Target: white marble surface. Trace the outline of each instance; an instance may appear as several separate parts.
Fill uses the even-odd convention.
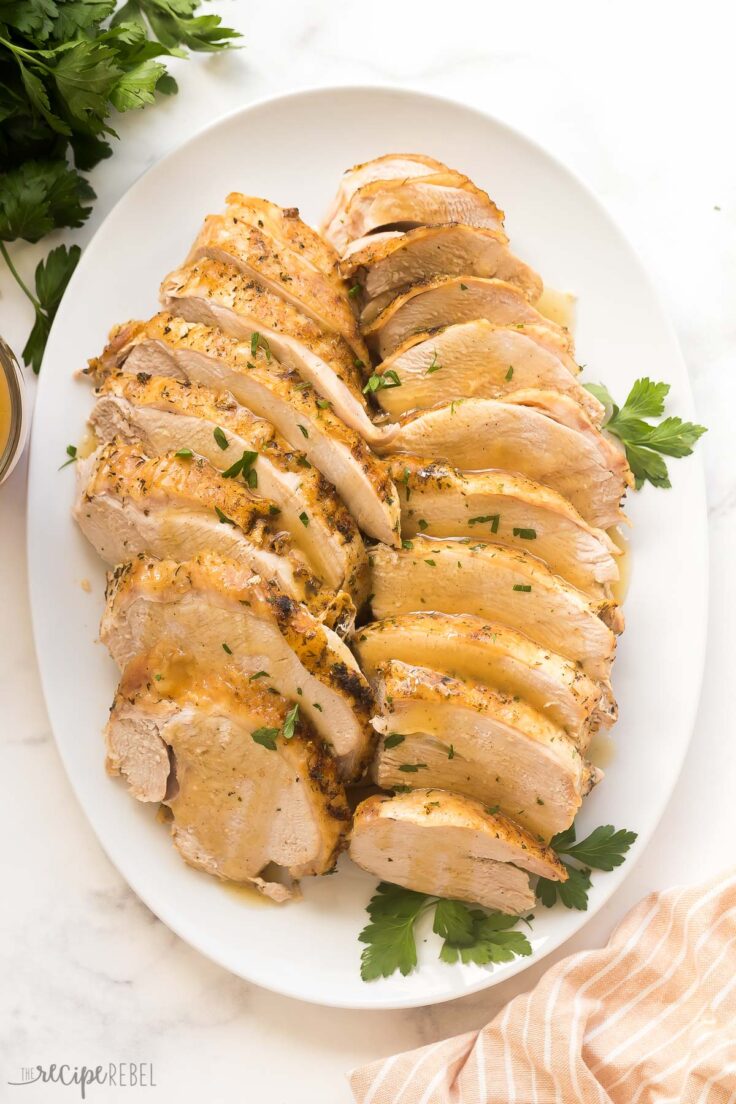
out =
[[[574,948],[600,945],[629,906],[653,888],[712,874],[734,862],[736,768],[733,616],[736,605],[736,451],[732,426],[736,401],[734,297],[736,292],[736,156],[731,136],[734,95],[730,6],[707,0],[695,6],[675,0],[664,8],[653,0],[506,5],[458,0],[449,7],[438,2],[283,1],[278,5],[236,1],[214,5],[247,35],[242,52],[179,64],[180,95],[115,125],[122,136],[114,157],[92,175],[98,198],[92,219],[73,239],[85,243],[113,204],[140,172],[191,133],[226,110],[270,94],[315,84],[392,83],[446,94],[486,109],[546,145],[593,186],[626,230],[654,275],[677,328],[690,370],[700,419],[711,428],[702,445],[708,480],[712,585],[706,676],[695,738],[668,812],[646,854],[606,909],[557,956],[504,985],[450,1005],[402,1012],[361,1014],[313,1008],[268,994],[230,976],[181,943],[133,895],[104,857],[69,789],[49,731],[33,651],[26,594],[24,539],[25,464],[0,489],[0,837],[4,841],[0,928],[0,1100],[65,1100],[59,1087],[8,1089],[20,1066],[37,1062],[153,1061],[160,1100],[321,1104],[351,1100],[343,1073],[354,1064],[478,1026],[514,994],[530,986],[551,961]],[[6,272],[0,270],[0,331],[19,350],[32,319]],[[44,247],[16,248],[17,264],[28,277]],[[130,1100],[131,1090],[95,1089],[91,1099]],[[662,618],[676,632],[677,594]]]

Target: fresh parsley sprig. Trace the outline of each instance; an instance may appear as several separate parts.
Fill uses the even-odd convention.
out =
[[[78,228],[88,217],[95,194],[83,174],[113,152],[108,138],[117,137],[109,122],[111,113],[141,108],[153,102],[157,93],[170,94],[178,90],[162,59],[186,56],[186,50],[213,51],[229,47],[237,32],[221,25],[219,16],[195,14],[202,0],[129,0],[115,14],[116,0],[0,0],[0,253],[17,284],[35,307],[35,323],[22,357],[38,373],[50,327],[64,291],[79,258],[79,247],[55,249],[35,271],[35,293],[29,289],[14,265],[6,244],[19,239],[34,243],[57,228]]]
[[[524,932],[512,931],[520,918],[488,910],[472,908],[460,901],[442,899],[382,882],[366,908],[371,922],[360,932],[359,941],[367,945],[361,955],[361,977],[366,981],[389,976],[398,970],[403,976],[411,973],[417,966],[415,926],[420,917],[430,909],[435,908],[433,931],[444,940],[438,957],[449,964],[459,961],[484,965],[509,961],[518,956],[531,954],[532,948]]]
[[[536,893],[544,907],[552,907],[559,899],[566,908],[586,911],[588,906],[588,892],[591,887],[590,869],[610,871],[624,862],[626,854],[637,837],[637,833],[623,829],[616,830],[612,825],[599,826],[584,839],[576,843],[575,825],[553,837],[550,844],[559,856],[565,855],[584,865],[580,866],[564,862],[569,878],[565,883],[542,878],[538,880]]]
[[[644,419],[663,417],[665,401],[670,389],[668,384],[643,377],[635,381],[623,406],[619,408],[604,385],[589,383],[584,387],[606,406],[607,416],[603,426],[621,440],[638,490],[648,481],[656,487],[667,488],[671,486],[664,456],[679,458],[690,455],[697,441],[706,431],[705,427],[671,416],[656,424],[652,424]]]

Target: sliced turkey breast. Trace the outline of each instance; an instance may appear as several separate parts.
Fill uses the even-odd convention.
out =
[[[444,163],[420,154],[388,154],[357,165],[343,173],[335,198],[322,224],[322,232],[329,241],[334,222],[338,228],[346,208],[350,200],[357,190],[367,184],[377,180],[404,180],[415,177],[431,175],[451,171]]]
[[[160,297],[163,306],[191,322],[198,322],[219,328],[232,337],[249,343],[253,353],[261,346],[269,363],[274,357],[285,367],[297,373],[331,404],[336,414],[351,428],[359,432],[370,444],[384,440],[388,431],[374,425],[369,416],[362,390],[361,362],[357,360],[347,344],[335,334],[328,333],[292,305],[234,267],[218,261],[204,259],[170,273],[162,283]]]
[[[313,617],[308,610],[236,562],[205,553],[183,563],[141,557],[117,568],[109,576],[100,636],[121,668],[137,654],[151,650],[163,637],[178,649],[189,651],[203,668],[217,669],[225,664],[237,670],[241,679],[275,690],[295,704],[335,755],[341,777],[356,778],[362,774],[375,742],[369,722],[373,701],[370,689],[351,653],[335,633]]]
[[[381,879],[423,893],[475,903],[513,915],[521,914],[534,907],[535,895],[529,884],[529,873],[563,882],[569,876],[552,849],[541,844],[529,833],[504,816],[490,813],[479,801],[437,789],[422,789],[389,797],[375,795],[362,802],[355,812],[349,852],[354,862]]]
[[[201,457],[177,457],[173,452],[159,458],[150,458],[135,445],[124,445],[116,439],[77,464],[77,497],[73,513],[84,534],[105,562],[113,566],[140,553],[183,561],[205,550],[226,555],[276,583],[290,597],[305,602],[313,611],[330,620],[335,613],[334,593],[312,574],[300,553],[294,549],[287,534],[279,530],[279,509],[265,500],[254,500],[245,487],[225,478]]]
[[[611,471],[618,475],[626,488],[633,486],[633,477],[628,465],[624,450],[618,440],[600,430],[591,420],[588,414],[570,393],[562,394],[557,389],[537,388],[524,388],[504,395],[502,401],[524,406],[540,411],[560,424],[585,435],[588,442],[600,452]]]
[[[90,421],[99,441],[108,442],[116,436],[125,441],[139,441],[149,457],[184,448],[204,457],[215,467],[239,481],[244,479],[252,492],[272,501],[280,510],[279,521],[305,555],[313,571],[331,587],[348,591],[358,607],[366,596],[367,558],[356,524],[332,487],[300,451],[294,453],[268,422],[257,418],[237,402],[229,392],[215,392],[200,385],[167,378],[119,372],[103,380]]]
[[[409,547],[396,550],[380,544],[371,550],[372,606],[376,619],[424,609],[448,613],[471,613],[519,631],[543,647],[580,664],[583,670],[593,678],[608,679],[615,648],[614,630],[621,631],[624,622],[618,606],[608,600],[594,601],[550,572],[544,564],[525,553],[466,539],[442,540],[416,536]]]
[[[401,499],[402,535],[409,539],[421,532],[430,537],[469,537],[527,552],[547,564],[550,570],[594,598],[611,597],[611,587],[620,577],[615,557],[621,553],[606,532],[589,526],[566,499],[551,489],[520,476],[503,471],[461,472],[441,461],[429,461],[407,456],[394,459],[390,470]]]
[[[253,357],[248,346],[206,325],[188,322],[163,312],[146,322],[131,322],[115,329],[102,356],[90,362],[88,372],[97,383],[122,366],[126,372],[154,374],[200,383],[215,390],[228,390],[240,404],[271,423],[293,448],[299,450],[335,487],[360,528],[369,535],[388,543],[398,543],[399,510],[398,497],[383,462],[374,456],[361,437],[335,416],[327,400],[315,398],[311,388],[298,387],[299,377],[267,359],[261,347]]]
[[[374,727],[383,735],[373,767],[375,781],[386,789],[396,786],[437,787],[470,796],[496,807],[532,832],[546,839],[570,826],[585,796],[601,774],[582,759],[580,751],[564,732],[525,703],[468,679],[461,681],[422,667],[391,661],[378,670],[378,698],[381,714],[374,719]]]
[[[270,237],[265,227],[253,226],[248,211],[248,197],[242,197],[246,215],[241,217],[239,204],[229,205],[225,213],[208,216],[187,257],[186,264],[192,265],[205,258],[233,265],[245,275],[257,281],[270,291],[286,300],[322,328],[341,337],[353,351],[354,356],[367,363],[368,353],[358,329],[357,319],[345,285],[340,285],[301,259],[298,251],[283,247],[282,243]],[[336,269],[338,259],[335,254],[334,263]]]
[[[382,312],[362,329],[368,345],[383,361],[411,336],[454,324],[484,319],[496,325],[524,327],[528,325],[535,325],[537,341],[547,332],[551,335],[549,344],[552,349],[561,347],[570,355],[572,351],[572,340],[565,330],[538,312],[518,288],[502,280],[467,276],[446,276],[416,284],[396,297]]]
[[[427,611],[402,614],[362,626],[352,642],[362,669],[370,681],[374,680],[379,666],[392,659],[429,668],[462,680],[468,678],[526,702],[549,720],[562,728],[585,751],[593,732],[610,726],[617,715],[610,684],[593,681],[574,663],[536,644],[524,635],[496,622],[489,622],[470,614],[449,614]]]
[[[504,400],[478,399],[458,400],[402,419],[400,429],[391,442],[389,451],[445,460],[464,471],[501,469],[520,474],[551,488],[568,499],[590,525],[604,529],[616,525],[624,518],[620,504],[632,477],[622,453],[613,455],[609,441],[589,423],[587,433],[573,429],[552,417],[548,411],[508,396]]]
[[[283,208],[268,200],[233,192],[226,197],[228,211],[234,213],[246,225],[263,230],[281,250],[289,253],[290,263],[293,258],[299,258],[300,263],[329,278],[337,289],[343,289],[343,284],[338,271],[338,256],[332,247],[311,227],[300,218],[299,209],[295,207]]]
[[[520,330],[512,326],[497,326],[482,318],[456,324],[432,333],[426,332],[410,336],[376,370],[380,374],[392,370],[401,380],[401,386],[380,389],[374,394],[382,408],[395,418],[411,410],[424,409],[459,398],[498,398],[520,389],[537,388],[554,390],[569,396],[581,406],[595,425],[600,425],[604,415],[603,405],[576,380],[570,370],[569,356],[547,345],[548,330],[532,325]]]
[[[408,230],[422,225],[458,223],[489,228],[503,233],[504,214],[484,191],[478,188],[464,175],[449,171],[418,177],[374,180],[357,189],[343,210],[330,224],[324,234],[340,255],[344,253],[350,241],[363,237],[380,228]]]
[[[105,732],[108,772],[125,776],[131,793],[140,801],[165,802],[172,814],[171,830],[175,845],[188,863],[218,877],[252,884],[279,901],[291,895],[286,886],[264,880],[269,864],[276,864],[290,877],[324,873],[333,867],[351,814],[329,754],[314,740],[309,724],[300,718],[290,724],[290,703],[253,683],[243,683],[234,671],[199,668],[186,654],[168,649],[163,642],[155,652],[135,658],[124,671]]]
[[[472,276],[501,279],[517,287],[528,299],[535,301],[541,294],[543,286],[540,276],[509,251],[505,234],[487,228],[456,224],[435,226],[422,226],[406,232],[389,232],[366,236],[349,244],[339,268],[347,281],[358,280],[367,302],[361,314],[361,323],[366,324],[373,320],[389,303],[393,297],[415,283],[443,276]]]

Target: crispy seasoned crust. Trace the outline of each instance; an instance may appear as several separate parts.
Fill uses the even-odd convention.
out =
[[[140,557],[109,572],[106,594],[106,610],[101,629],[101,638],[110,646],[115,633],[126,619],[126,612],[141,595],[154,604],[174,604],[193,595],[200,596],[204,610],[218,607],[228,611],[241,621],[246,617],[253,617],[274,627],[305,670],[349,711],[354,747],[346,757],[351,777],[360,777],[374,749],[375,737],[370,721],[374,708],[374,699],[368,683],[347,649],[335,635],[303,605],[286,596],[273,584],[249,573],[233,561],[211,554],[202,554],[184,563]],[[308,695],[294,698],[311,714],[315,707],[319,712],[313,714],[316,727],[321,730],[333,723],[333,732],[325,732],[325,738],[336,737],[336,725],[323,710],[329,709],[329,700],[316,708]],[[219,642],[215,650],[221,662],[230,662],[219,651]]]
[[[385,465],[371,450],[359,434],[350,428],[310,389],[299,389],[300,377],[279,364],[260,347],[252,354],[249,346],[215,328],[161,312],[149,320],[130,322],[112,329],[109,343],[100,357],[90,361],[87,372],[98,385],[108,374],[124,366],[131,356],[138,362],[149,366],[153,355],[167,359],[167,374],[189,379],[189,357],[201,357],[205,363],[212,361],[227,378],[227,385],[243,405],[257,410],[269,408],[270,418],[293,448],[301,450],[321,472],[329,466],[324,456],[323,443],[328,440],[341,456],[349,454],[351,467],[331,469],[332,481],[352,514],[369,534],[390,543],[398,543],[399,513],[398,497]],[[353,464],[364,485],[359,504],[348,492]],[[361,511],[366,512],[370,509],[371,521],[361,519]]]
[[[243,447],[256,451],[258,456],[253,465],[256,472],[256,496],[268,495],[268,486],[280,495],[277,504],[290,523],[294,537],[312,561],[318,574],[326,566],[326,580],[349,591],[359,605],[365,596],[367,561],[362,541],[354,520],[330,483],[309,462],[303,452],[292,449],[267,421],[257,417],[236,401],[229,392],[216,392],[199,384],[143,373],[133,374],[118,370],[103,379],[96,393],[102,399],[113,396],[137,407],[150,408],[164,413],[200,418],[235,436]],[[229,468],[233,460],[230,447],[224,451],[212,439],[206,456],[222,470]],[[296,478],[290,481],[279,480],[278,472],[289,472]],[[310,525],[304,526],[302,515],[295,516],[303,508]],[[182,430],[181,446],[191,444]],[[264,478],[263,465],[268,468]]]
[[[321,326],[301,312],[294,304],[282,298],[260,281],[244,273],[233,265],[204,258],[174,271],[167,276],[161,286],[162,303],[200,294],[239,315],[257,319],[265,331],[283,334],[294,339],[331,367],[335,374],[350,390],[355,400],[365,407],[365,399],[362,393],[362,378],[355,364],[356,356],[344,339],[337,334],[326,332]]]
[[[275,236],[264,224],[264,220],[255,220],[247,197],[240,196],[237,203],[230,204],[225,214],[208,216],[190,252],[187,263],[195,263],[204,256],[238,266],[244,274],[255,279],[325,329],[338,335],[350,346],[355,358],[368,362],[367,350],[360,336],[356,317],[346,288],[337,277],[339,273],[329,276],[317,270],[302,257],[299,245],[292,247],[283,231],[284,225],[289,225],[293,234],[298,218],[280,220]],[[295,235],[304,245],[304,233]]]
[[[516,864],[530,871],[561,882],[568,880],[568,873],[552,848],[539,840],[502,813],[489,811],[487,807],[475,799],[438,789],[420,788],[405,794],[396,794],[390,797],[379,795],[372,796],[363,801],[356,811],[353,835],[376,819],[388,817],[399,820],[412,820],[416,818],[432,827],[462,828],[484,834],[488,833],[517,852]]]

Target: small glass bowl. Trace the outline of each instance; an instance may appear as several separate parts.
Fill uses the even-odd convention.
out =
[[[29,413],[23,375],[17,360],[11,349],[0,336],[0,372],[4,378],[0,383],[0,402],[4,404],[9,398],[9,434],[3,446],[0,442],[0,484],[9,476],[22,454],[25,445],[29,427]]]

